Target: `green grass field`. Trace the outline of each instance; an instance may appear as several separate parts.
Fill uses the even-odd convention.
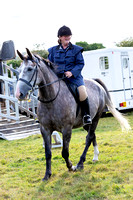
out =
[[[42,182],[42,179],[45,173],[45,159],[44,150],[42,146],[42,139],[40,135],[32,136],[28,138],[15,141],[8,141],[0,140],[0,200],[6,199],[19,200],[25,200],[29,199],[36,200],[89,200],[87,199],[96,200],[128,200],[133,199],[133,136],[132,131],[129,133],[122,133],[119,125],[113,117],[107,117],[105,118],[101,118],[96,132],[98,145],[100,153],[98,162],[94,163],[92,162],[93,156],[93,146],[91,145],[88,151],[86,160],[83,171],[73,172],[68,172],[66,165],[61,155],[61,148],[56,149],[52,149],[52,175],[49,181]],[[74,165],[76,165],[82,153],[85,143],[86,132],[82,128],[73,131],[72,138],[70,144],[70,159]],[[133,112],[131,112],[126,114],[132,128],[133,128]]]

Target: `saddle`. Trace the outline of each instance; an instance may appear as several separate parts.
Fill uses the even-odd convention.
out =
[[[80,108],[79,94],[77,87],[77,85],[71,83],[67,80],[65,79],[64,81],[66,84],[69,90],[73,96],[77,104],[76,116],[77,118]]]
[[[77,104],[76,117],[77,117],[79,112],[80,106],[79,96],[79,92],[77,88],[77,84],[76,86],[75,84],[70,82],[65,78],[66,79],[62,79],[66,84],[69,90],[73,96]],[[55,74],[59,77],[57,78],[63,78],[64,76],[64,74],[57,73]]]
[[[77,104],[79,104],[80,100],[79,102],[79,93],[77,87],[77,85],[70,83],[66,78],[64,81],[66,84],[69,90],[72,94]]]

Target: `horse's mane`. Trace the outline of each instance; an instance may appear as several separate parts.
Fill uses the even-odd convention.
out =
[[[56,73],[57,65],[56,65],[47,59],[44,58],[38,55],[34,54],[33,55],[38,59],[39,63],[41,61],[49,68]]]

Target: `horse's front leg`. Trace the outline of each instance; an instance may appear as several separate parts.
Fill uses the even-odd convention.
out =
[[[44,141],[45,149],[46,164],[46,170],[44,178],[41,180],[45,181],[43,180],[48,180],[50,178],[51,174],[51,159],[52,155],[51,150],[51,131],[49,130],[46,131],[44,127],[42,127],[40,128],[42,136]]]
[[[72,168],[72,164],[70,160],[69,159],[69,144],[71,137],[72,129],[71,128],[68,128],[64,129],[62,133],[63,135],[63,142],[62,157],[65,159],[67,167],[71,172]]]

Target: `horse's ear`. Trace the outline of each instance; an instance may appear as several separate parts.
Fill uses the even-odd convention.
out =
[[[27,53],[30,59],[32,60],[33,58],[32,53],[28,50],[30,49],[26,48]]]
[[[24,56],[17,50],[17,52],[18,56],[22,59],[20,60],[24,60]]]

